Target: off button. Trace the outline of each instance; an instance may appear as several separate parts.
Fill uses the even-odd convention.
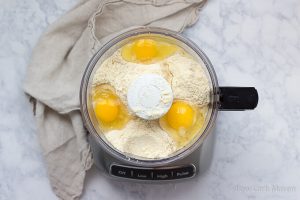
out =
[[[131,172],[132,170],[128,168],[115,165],[112,165],[111,168],[111,174],[115,176],[127,178],[132,178],[132,172]]]

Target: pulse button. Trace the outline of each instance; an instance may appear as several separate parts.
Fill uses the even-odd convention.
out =
[[[178,179],[191,177],[195,174],[195,170],[193,166],[184,166],[186,167],[178,168],[173,170],[173,179]]]

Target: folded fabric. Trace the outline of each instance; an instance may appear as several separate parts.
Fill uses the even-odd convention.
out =
[[[151,26],[167,28],[179,32],[196,22],[199,10],[206,0],[111,0],[84,0],[49,27],[40,39],[33,52],[32,58],[28,68],[27,75],[24,85],[24,89],[27,94],[36,100],[36,116],[39,140],[47,166],[51,186],[58,197],[66,200],[79,198],[82,192],[85,174],[92,164],[92,158],[90,149],[87,139],[87,135],[82,122],[79,106],[79,94],[81,78],[89,60],[96,51],[110,39],[119,33],[134,26]]]

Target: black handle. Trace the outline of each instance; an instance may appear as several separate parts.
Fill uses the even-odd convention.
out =
[[[243,110],[252,109],[256,108],[256,107],[258,103],[258,95],[257,90],[253,87],[221,87],[219,88],[220,94],[220,100],[219,109],[222,110]]]

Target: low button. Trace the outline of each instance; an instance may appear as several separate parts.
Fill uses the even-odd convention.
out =
[[[137,179],[146,180],[152,180],[152,175],[153,175],[152,171],[148,170],[138,169],[133,169],[133,178]]]

